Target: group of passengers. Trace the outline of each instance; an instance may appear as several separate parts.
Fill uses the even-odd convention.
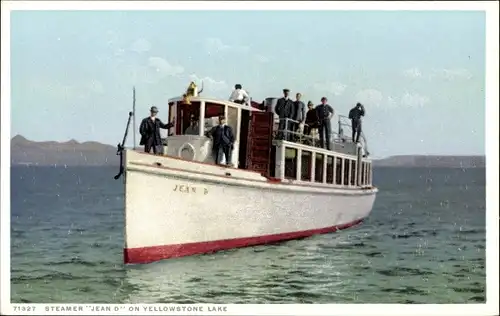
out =
[[[294,102],[289,97],[290,89],[283,89],[283,97],[279,99],[274,110],[280,119],[278,130],[279,130],[278,137],[285,140],[291,141],[295,141],[297,133],[309,136],[315,131],[319,132],[320,147],[330,150],[331,122],[335,112],[332,106],[328,104],[328,99],[322,96],[320,105],[314,106],[313,101],[308,101],[307,106],[307,113],[305,103],[301,100],[302,94],[297,92]],[[361,132],[361,119],[365,114],[364,106],[358,102],[355,107],[350,110],[349,115],[352,125],[352,140],[358,144]]]
[[[296,141],[296,134],[302,134],[309,136],[315,132],[319,132],[320,147],[330,149],[331,124],[331,120],[335,113],[334,109],[329,105],[326,97],[321,97],[321,103],[315,107],[313,102],[309,101],[307,105],[307,111],[304,103],[301,99],[303,94],[297,92],[295,101],[290,99],[290,89],[283,89],[283,97],[278,100],[273,112],[279,116],[278,138],[289,141]],[[361,133],[361,119],[365,114],[364,106],[358,102],[355,107],[350,110],[349,115],[352,125],[352,140],[358,143]],[[240,104],[250,105],[251,101],[248,92],[243,89],[241,84],[236,84],[234,89],[230,96],[229,101]]]

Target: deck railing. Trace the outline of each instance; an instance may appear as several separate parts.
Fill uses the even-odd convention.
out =
[[[305,124],[302,130],[299,129],[300,122],[298,121],[286,118],[282,118],[275,122],[275,127],[273,133],[273,138],[276,140],[284,140],[316,147],[320,147],[319,131],[316,127],[312,129],[309,135],[305,135],[304,131],[309,125]],[[352,136],[351,138],[352,129],[350,120],[345,116],[339,115],[338,128],[338,132],[331,131],[330,138],[330,148],[335,148],[335,144],[339,145],[347,143],[353,143]],[[365,153],[368,153],[366,138],[362,132],[360,136],[360,142],[364,149]],[[296,128],[292,131],[292,126]],[[280,125],[282,125],[282,129],[280,129]]]

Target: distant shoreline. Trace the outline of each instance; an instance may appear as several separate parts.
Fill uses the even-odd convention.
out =
[[[74,140],[63,142],[48,141],[40,142],[31,141],[20,135],[17,135],[11,139],[11,166],[48,167],[84,167],[119,166],[119,159],[116,153],[116,147],[98,142],[90,141],[80,143]],[[470,156],[462,155],[458,156],[446,155],[398,155],[380,159],[373,159],[373,164],[375,168],[460,168],[464,169],[473,168],[486,168],[485,155],[480,156],[478,155]]]

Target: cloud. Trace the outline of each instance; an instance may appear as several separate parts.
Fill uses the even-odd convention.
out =
[[[226,51],[237,52],[245,52],[249,51],[250,48],[248,46],[234,45],[230,45],[223,43],[221,39],[217,38],[206,38],[205,41],[205,46],[206,50],[210,53],[222,52]]]
[[[418,78],[432,80],[438,79],[451,81],[458,80],[468,80],[472,78],[472,73],[468,70],[464,68],[452,68],[432,69],[427,72],[422,71],[418,68],[414,67],[414,68],[407,69],[403,71],[403,76],[414,79]]]
[[[52,78],[48,78],[34,77],[27,80],[27,89],[30,94],[45,96],[55,99],[70,101],[76,99],[85,99],[105,92],[104,86],[101,82],[96,80],[68,83]]]
[[[356,102],[359,102],[369,107],[394,108],[418,108],[423,107],[430,102],[430,98],[416,93],[405,92],[402,96],[385,96],[381,91],[374,89],[368,89],[360,91],[356,94]]]
[[[412,108],[421,107],[425,106],[430,100],[428,97],[420,95],[416,93],[411,93],[405,92],[401,98],[400,102],[401,106],[406,107]]]
[[[169,63],[164,59],[160,57],[150,57],[148,61],[148,65],[152,68],[163,78],[167,76],[173,76],[184,73],[184,68],[181,66],[174,66]]]
[[[146,64],[136,65],[130,64],[119,67],[118,71],[118,75],[122,78],[129,81],[132,84],[146,83],[150,84],[154,84],[167,77],[175,77],[185,72],[184,69],[181,65],[172,65],[167,61],[160,57],[149,57]]]
[[[435,78],[439,78],[447,80],[468,80],[472,78],[472,76],[471,72],[466,69],[462,68],[456,68],[454,69],[433,69],[430,75],[431,79]]]
[[[403,73],[405,77],[416,78],[422,77],[422,72],[417,68],[412,68],[405,70]]]
[[[342,95],[347,87],[347,86],[341,83],[337,82],[327,82],[323,83],[315,83],[313,86],[314,89],[318,91],[323,91],[327,92],[332,93],[337,96]]]
[[[114,56],[119,57],[124,55],[125,54],[125,50],[121,48],[119,48],[114,51]]]
[[[94,93],[99,94],[105,93],[104,92],[104,88],[103,84],[99,81],[95,80],[92,80],[88,85],[89,92],[90,91]]]
[[[379,107],[383,105],[385,100],[383,94],[379,91],[375,89],[364,89],[366,90],[359,91],[356,95],[356,102],[359,102],[365,105],[372,107]]]
[[[262,63],[266,63],[270,62],[270,58],[267,57],[262,55],[257,54],[255,57],[258,62]]]
[[[225,81],[221,80],[216,80],[212,78],[207,76],[205,77],[199,77],[195,74],[193,74],[189,76],[190,80],[195,81],[196,84],[201,87],[201,82],[203,81],[204,90],[209,92],[210,91],[217,91],[228,90],[228,85]]]
[[[150,42],[145,39],[141,39],[143,38],[137,40],[131,45],[130,50],[139,53],[143,53],[148,51],[151,49],[151,45]]]

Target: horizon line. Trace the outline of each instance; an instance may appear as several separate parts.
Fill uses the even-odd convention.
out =
[[[413,154],[394,154],[386,156],[381,156],[371,155],[372,159],[376,160],[385,159],[392,157],[411,156],[424,156],[431,157],[435,156],[450,157],[456,157],[460,156],[465,157],[486,157],[486,153],[482,154],[419,154],[415,153]],[[46,140],[41,141],[37,141],[31,140],[20,134],[16,134],[15,136],[11,137],[11,141],[16,137],[21,137],[28,141],[33,143],[54,142],[61,144],[72,142],[76,142],[78,144],[82,144],[92,142],[107,146],[116,147],[116,145],[113,145],[94,140],[78,141],[76,139],[72,138],[66,141]]]

